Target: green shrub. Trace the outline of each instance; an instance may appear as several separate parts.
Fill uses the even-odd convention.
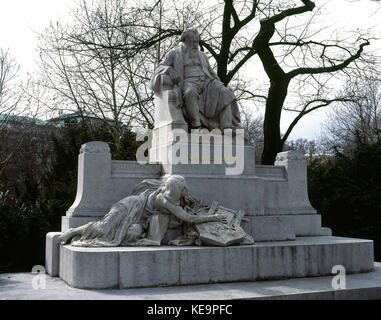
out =
[[[0,250],[1,254],[0,259],[0,272],[19,271],[24,271],[26,266],[24,261],[30,261],[30,269],[37,264],[41,264],[43,254],[38,247],[42,242],[44,233],[49,229],[50,225],[45,213],[41,208],[32,205],[24,202],[17,198],[8,191],[4,191],[4,186],[0,192]]]
[[[23,181],[21,189],[10,189],[15,184],[4,182],[0,187],[0,272],[30,271],[34,265],[43,265],[45,260],[45,241],[46,233],[53,231],[61,231],[61,218],[74,201],[76,192],[78,155],[80,147],[83,143],[96,140],[109,142],[113,158],[120,158],[128,160],[134,160],[138,145],[132,132],[126,131],[121,138],[121,147],[118,151],[112,143],[112,138],[104,128],[99,128],[89,133],[87,127],[83,125],[69,125],[63,128],[58,136],[52,135],[51,140],[54,147],[54,153],[49,168],[42,177],[29,174],[20,167],[20,177],[13,177]]]
[[[323,225],[332,228],[333,235],[370,239],[375,240],[375,260],[381,260],[381,142],[374,144],[365,144],[359,146],[352,156],[348,156],[341,153],[337,152],[333,158],[327,161],[319,159],[312,161],[308,167],[308,184],[311,203],[322,216]]]

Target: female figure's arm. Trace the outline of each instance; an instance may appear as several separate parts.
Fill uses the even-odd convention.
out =
[[[197,224],[201,223],[217,221],[224,222],[226,218],[224,215],[212,215],[202,216],[192,215],[188,213],[184,210],[178,205],[176,205],[168,201],[162,194],[158,194],[156,198],[156,203],[158,207],[158,209],[162,208],[168,211],[179,219],[185,222]]]

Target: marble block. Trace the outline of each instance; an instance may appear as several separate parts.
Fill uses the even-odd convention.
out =
[[[60,254],[59,236],[63,233],[59,232],[51,232],[46,235],[46,241],[45,260],[46,266],[45,264],[46,271],[49,275],[54,277],[59,275],[59,252]]]
[[[323,236],[297,238],[293,241],[261,242],[246,246],[218,247],[172,247],[168,246],[154,247],[131,247],[89,248],[73,247],[69,245],[61,246],[60,251],[60,277],[71,286],[78,288],[90,288],[94,289],[118,287],[123,288],[166,286],[225,282],[265,280],[330,275],[334,265],[342,265],[346,269],[346,273],[369,272],[374,269],[373,241],[338,237]]]

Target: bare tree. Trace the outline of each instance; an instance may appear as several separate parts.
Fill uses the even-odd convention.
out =
[[[361,57],[365,46],[369,45],[369,41],[360,35],[347,43],[343,40],[338,39],[325,41],[303,40],[288,32],[278,40],[271,42],[279,24],[286,23],[289,17],[294,17],[313,10],[315,6],[314,2],[307,0],[301,0],[301,6],[292,6],[288,3],[289,8],[283,8],[276,12],[272,12],[269,17],[261,20],[260,29],[254,41],[253,46],[257,53],[270,80],[270,86],[267,97],[264,124],[264,150],[261,163],[272,164],[275,159],[276,153],[282,150],[282,146],[293,127],[299,121],[301,117],[316,109],[327,105],[344,97],[339,97],[327,99],[319,95],[325,83],[318,79],[317,75],[336,72],[344,69]],[[298,115],[282,138],[280,132],[280,120],[290,83],[294,79],[304,82],[315,81],[317,85],[316,98],[305,103],[301,110],[296,110]],[[283,57],[299,55],[299,59],[294,61],[292,65],[288,66],[284,58],[280,60],[276,58],[274,49],[279,45],[288,49]],[[285,67],[290,70],[285,72]]]
[[[6,178],[10,181],[17,176],[17,169],[12,171],[9,167],[15,167],[14,162],[27,164],[25,163],[32,161],[32,157],[42,158],[42,154],[37,155],[40,144],[36,137],[31,144],[32,136],[41,136],[41,132],[45,130],[39,126],[44,123],[39,118],[41,109],[39,103],[43,88],[38,82],[33,82],[30,75],[23,75],[15,59],[11,57],[9,51],[0,48],[0,178]]]
[[[25,111],[21,109],[21,102],[24,96],[24,88],[21,80],[19,77],[19,66],[13,57],[12,58],[8,50],[0,49],[0,132],[1,140],[6,142],[9,138],[10,133],[9,128],[10,124],[15,121],[16,118]],[[12,159],[14,154],[21,142],[19,140],[12,144],[6,143],[0,143],[0,177]]]
[[[338,72],[342,71],[341,76],[349,76],[348,67],[363,68],[364,47],[369,45],[369,39],[360,32],[325,38],[321,36],[324,29],[319,22],[314,25],[313,20],[318,16],[319,10],[315,10],[316,14],[305,15],[315,9],[315,3],[309,0],[289,1],[246,1],[220,0],[204,8],[202,13],[194,14],[199,19],[196,25],[201,27],[201,47],[209,53],[216,62],[218,76],[226,85],[230,84],[250,61],[259,58],[269,82],[267,92],[257,91],[253,88],[244,88],[247,98],[258,99],[265,103],[264,130],[264,149],[262,157],[262,164],[273,164],[277,152],[281,151],[283,145],[298,121],[304,116],[320,108],[325,107],[336,101],[345,101],[350,98],[339,94],[327,84],[339,76]],[[165,24],[156,29],[152,24],[136,25],[151,31],[145,37],[141,37],[130,43],[132,54],[180,33],[175,22],[168,16]],[[280,130],[280,118],[283,110],[291,111],[298,113],[282,137]],[[299,93],[296,98],[297,106],[291,105],[287,99],[290,88]]]
[[[78,12],[78,24],[70,30],[54,26],[55,33],[50,36],[53,45],[47,46],[45,61],[51,61],[52,70],[58,70],[51,79],[54,86],[62,96],[70,99],[81,111],[87,106],[101,114],[110,106],[114,115],[122,115],[117,110],[130,110],[123,114],[129,119],[152,126],[152,97],[146,85],[157,63],[174,44],[184,29],[190,26],[197,26],[201,35],[200,45],[214,60],[219,78],[227,85],[239,89],[238,95],[241,100],[265,107],[264,120],[264,148],[261,163],[272,164],[293,129],[301,118],[318,109],[329,105],[336,101],[346,101],[350,98],[337,93],[332,84],[337,78],[350,75],[349,68],[365,68],[364,49],[370,42],[366,34],[358,33],[322,37],[323,26],[318,22],[314,25],[313,20],[319,18],[321,12],[315,9],[315,2],[308,0],[267,1],[253,0],[216,0],[212,2],[188,0],[183,1],[141,0],[131,5],[122,0],[101,2],[93,2],[95,11],[83,1]],[[102,83],[101,96],[109,85],[109,76],[104,84],[99,80],[109,72],[103,71],[92,79],[82,68],[91,66],[92,71],[111,67],[111,63],[92,65],[98,59],[108,57],[111,53],[121,71],[120,75],[131,95],[123,91],[129,102],[116,103],[111,99],[93,100],[87,97],[99,92],[87,82],[96,81]],[[263,72],[267,78],[266,89],[260,85],[254,86],[247,75],[254,62],[255,73]],[[295,112],[296,116],[282,137],[280,130],[280,121],[283,110]],[[58,76],[64,87],[58,87]],[[69,63],[74,53],[74,64]]]
[[[249,141],[255,148],[255,163],[261,163],[261,157],[263,149],[263,115],[256,115],[247,108],[241,108],[241,118],[242,126],[246,133],[249,139]]]
[[[0,117],[0,131],[5,125],[8,118],[17,113],[17,108],[22,98],[22,90],[19,85],[20,85],[19,74],[19,66],[16,62],[10,55],[9,50],[6,51],[0,48]]]
[[[331,152],[324,143],[320,140],[316,141],[317,140],[310,140],[303,138],[299,138],[299,139],[288,141],[284,144],[283,149],[284,151],[291,150],[298,150],[303,152],[307,159],[309,163],[313,160],[317,158],[321,160],[322,159],[326,159],[331,156]]]
[[[51,90],[55,102],[52,108],[64,111],[78,111],[83,116],[91,115],[96,117],[109,128],[114,138],[114,142],[118,150],[123,129],[123,124],[128,126],[145,124],[151,128],[153,123],[152,107],[152,94],[146,86],[151,72],[148,56],[149,52],[143,52],[135,55],[133,59],[126,59],[126,50],[120,50],[120,46],[134,30],[126,26],[122,31],[117,27],[128,11],[123,0],[107,0],[105,1],[80,1],[76,10],[72,14],[74,20],[65,26],[58,22],[50,25],[43,36],[40,46],[41,65],[45,84]],[[128,14],[129,19],[139,18]]]
[[[348,83],[344,90],[348,95],[351,94],[355,97],[350,101],[340,103],[335,105],[331,110],[329,114],[329,119],[325,126],[325,139],[328,146],[349,154],[360,144],[371,144],[381,140],[381,78],[377,75],[357,74],[353,81]]]

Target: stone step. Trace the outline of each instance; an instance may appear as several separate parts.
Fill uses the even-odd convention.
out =
[[[292,241],[266,242],[259,242],[249,246],[215,247],[131,247],[89,248],[73,247],[69,245],[60,247],[59,258],[59,276],[71,286],[77,288],[99,289],[104,288],[130,288],[183,285],[280,279],[315,276],[331,275],[333,266],[338,265],[343,265],[347,273],[369,272],[373,270],[373,241],[329,236],[319,237],[302,237]]]
[[[345,287],[334,288],[335,275],[281,280],[211,284],[147,288],[124,289],[88,290],[72,288],[60,279],[46,276],[43,283],[45,286],[43,290],[35,290],[31,285],[36,277],[36,273],[16,273],[0,274],[0,300],[130,300],[134,300],[135,305],[137,300],[156,300],[160,303],[176,300],[185,301],[216,300],[306,300],[381,300],[381,263],[374,262],[374,272],[345,275]]]

